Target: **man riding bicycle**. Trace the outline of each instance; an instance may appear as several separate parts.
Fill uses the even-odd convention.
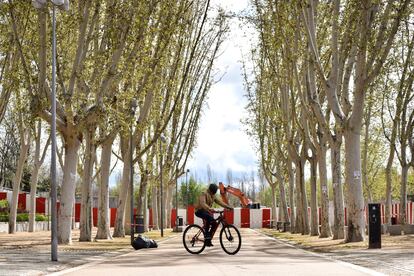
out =
[[[230,210],[234,209],[214,196],[219,188],[216,184],[213,183],[209,185],[208,189],[199,196],[198,201],[195,206],[196,210],[195,215],[200,218],[205,220],[205,246],[214,246],[211,242],[212,232],[217,226],[217,222],[215,220],[213,216],[214,210],[212,207],[213,203],[215,202],[219,205]]]

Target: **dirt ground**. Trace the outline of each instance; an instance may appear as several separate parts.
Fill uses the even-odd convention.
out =
[[[275,237],[282,240],[288,241],[301,246],[307,249],[317,252],[324,252],[345,251],[359,249],[368,249],[368,240],[362,242],[346,243],[342,240],[334,240],[331,238],[318,238],[318,236],[313,236],[297,234],[293,234],[286,232],[280,232],[274,229],[261,229],[261,232],[267,235]],[[387,234],[381,236],[382,249],[414,249],[414,235],[391,236]]]

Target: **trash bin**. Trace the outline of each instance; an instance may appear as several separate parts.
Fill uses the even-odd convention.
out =
[[[178,226],[183,226],[183,217],[182,216],[178,216]]]
[[[144,233],[144,219],[143,215],[138,215],[136,216],[135,225],[135,232],[138,233]]]
[[[396,216],[392,216],[391,219],[391,225],[396,225],[397,223],[397,217]]]

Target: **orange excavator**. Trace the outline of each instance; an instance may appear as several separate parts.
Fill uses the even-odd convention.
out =
[[[243,208],[257,208],[258,204],[253,204],[253,202],[239,189],[229,186],[229,184],[226,188],[223,183],[219,181],[219,184],[220,194],[223,201],[227,204],[229,203],[228,200],[227,193],[229,193],[237,197],[240,201]]]

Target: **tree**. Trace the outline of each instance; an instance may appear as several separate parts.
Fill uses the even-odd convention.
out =
[[[349,21],[347,30],[353,30],[358,35],[352,36],[347,32],[341,34],[338,23],[340,15],[340,0],[332,1],[333,18],[332,25],[332,40],[331,44],[332,54],[332,66],[328,79],[325,74],[320,58],[318,43],[315,33],[315,17],[317,9],[317,2],[311,0],[306,7],[302,6],[303,19],[307,32],[316,71],[327,95],[329,106],[344,134],[345,139],[346,181],[346,196],[348,215],[348,228],[346,241],[350,242],[364,240],[365,227],[361,175],[360,132],[362,123],[365,95],[368,87],[378,75],[389,53],[395,35],[410,1],[404,1],[395,5],[391,2],[385,3],[372,3],[368,0],[359,2],[357,6],[350,6],[345,8],[342,13],[355,16]],[[355,57],[355,71],[353,97],[354,102],[351,106],[347,90],[343,90],[345,102],[339,103],[337,95],[337,88],[342,78],[337,74],[344,71],[340,70],[341,66],[347,58],[352,61]],[[339,40],[352,44],[350,52],[343,51],[346,45],[340,47]],[[372,10],[379,11],[373,14]],[[368,45],[374,45],[371,49]]]
[[[39,172],[40,168],[44,161],[46,156],[46,152],[49,146],[50,142],[50,135],[43,148],[43,150],[41,153],[41,145],[42,125],[41,120],[38,120],[36,128],[34,131],[35,149],[32,162],[33,164],[33,168],[31,173],[30,184],[30,201],[29,224],[29,232],[34,232],[35,230],[36,201],[36,197],[38,181]]]

